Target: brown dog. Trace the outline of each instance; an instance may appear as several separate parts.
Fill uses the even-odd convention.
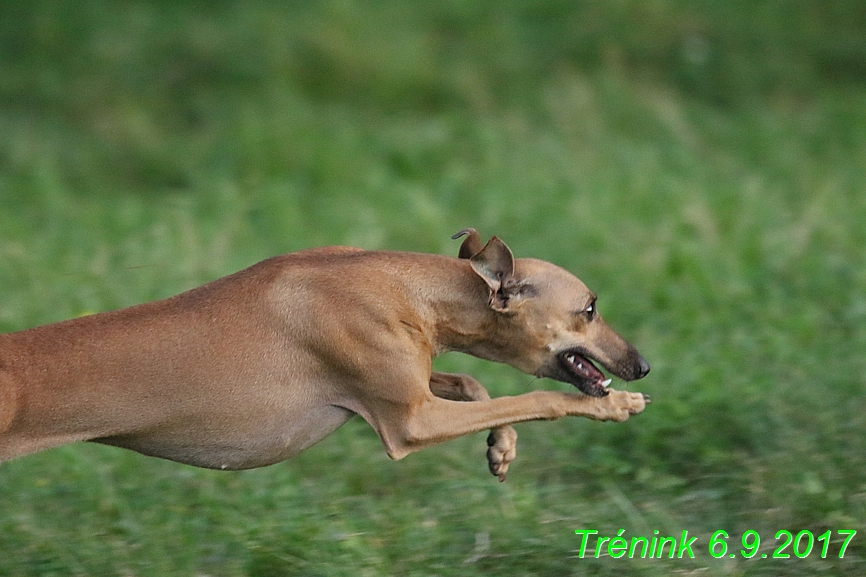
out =
[[[206,468],[239,469],[270,465],[301,452],[334,431],[354,414],[360,414],[377,432],[391,458],[399,459],[426,446],[490,428],[488,459],[491,472],[502,479],[515,454],[516,434],[509,424],[572,415],[619,422],[645,409],[645,395],[612,390],[591,358],[622,379],[639,379],[650,371],[647,362],[603,321],[595,309],[596,297],[580,280],[555,265],[535,259],[514,259],[508,247],[494,236],[484,247],[474,229],[466,229],[459,259],[427,254],[367,251],[342,247],[314,249],[272,258],[239,272],[168,299],[0,336],[0,461],[73,441],[94,441]],[[492,400],[483,386],[469,376],[431,372],[431,358],[452,350],[511,365],[527,373],[574,384],[580,393],[537,391]]]

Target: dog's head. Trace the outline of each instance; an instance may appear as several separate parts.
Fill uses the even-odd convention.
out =
[[[525,372],[572,384],[585,394],[596,397],[606,396],[610,380],[594,365],[595,361],[615,376],[629,381],[643,378],[650,370],[649,364],[634,348],[605,323],[596,308],[596,295],[574,276],[558,266],[536,259],[514,259],[510,249],[495,236],[484,246],[475,229],[466,229],[453,237],[467,236],[460,249],[459,256],[469,260],[472,269],[487,285],[489,297],[488,305],[494,316],[496,324],[481,349],[481,356],[509,364]]]

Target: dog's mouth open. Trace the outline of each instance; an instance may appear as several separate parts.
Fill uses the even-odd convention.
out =
[[[558,359],[561,366],[569,378],[565,380],[577,388],[586,395],[594,397],[602,397],[607,396],[609,392],[607,388],[611,384],[611,379],[606,379],[604,375],[586,356],[575,350],[570,350],[559,354]]]

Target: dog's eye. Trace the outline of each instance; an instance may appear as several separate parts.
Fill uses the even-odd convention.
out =
[[[596,306],[594,301],[590,303],[584,311],[588,318],[592,319],[595,316],[596,312]]]

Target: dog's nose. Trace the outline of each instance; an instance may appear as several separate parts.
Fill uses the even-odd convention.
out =
[[[640,379],[647,375],[650,371],[650,365],[643,357],[639,355],[638,358],[638,371],[636,375],[636,379]]]

